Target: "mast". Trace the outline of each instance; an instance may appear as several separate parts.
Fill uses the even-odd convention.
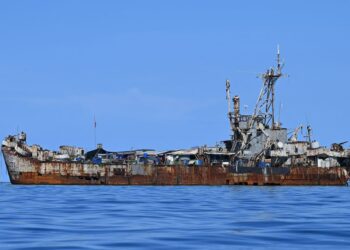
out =
[[[230,84],[230,80],[226,80],[226,97],[228,108],[228,116],[230,124],[230,126],[233,133],[234,130],[234,125],[232,121],[232,116],[231,101]]]
[[[96,117],[94,113],[94,120],[93,124],[94,128],[94,147],[97,147],[96,138],[96,130],[97,128]]]
[[[263,81],[263,86],[256,104],[255,110],[252,118],[251,124],[251,128],[255,122],[260,122],[267,128],[272,128],[272,129],[276,128],[275,115],[275,85],[278,79],[283,76],[282,71],[283,65],[281,65],[280,56],[280,50],[278,45],[277,50],[277,67],[275,68],[272,67],[263,74],[262,73],[261,77]]]
[[[275,84],[273,84],[272,87],[272,128],[274,129],[276,124],[275,121]],[[281,70],[280,57],[280,49],[278,44],[277,46],[277,73],[278,77],[275,81],[281,76],[282,76]]]

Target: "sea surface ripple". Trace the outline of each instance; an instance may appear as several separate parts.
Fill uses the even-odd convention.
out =
[[[350,187],[263,187],[229,186],[60,186],[17,186],[2,182],[0,186],[0,249],[130,249],[297,249],[304,248],[331,249],[336,248],[343,249],[350,248]]]

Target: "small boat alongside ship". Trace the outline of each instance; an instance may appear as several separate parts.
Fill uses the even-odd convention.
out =
[[[7,136],[2,143],[2,151],[10,180],[12,184],[79,185],[261,185],[346,185],[349,179],[348,171],[350,167],[350,150],[344,148],[344,143],[335,143],[329,148],[323,147],[316,141],[311,138],[311,126],[306,126],[307,131],[306,140],[298,140],[302,126],[297,127],[290,136],[288,130],[282,127],[281,123],[275,120],[275,89],[277,80],[283,76],[279,50],[277,56],[277,66],[268,70],[261,76],[263,83],[253,114],[241,114],[239,95],[231,98],[230,81],[226,80],[226,95],[228,107],[228,115],[231,131],[231,137],[217,145],[211,147],[205,146],[180,150],[158,151],[147,149],[124,151],[106,151],[100,143],[95,150],[87,152],[82,148],[70,146],[61,146],[58,151],[47,150],[38,145],[27,145],[27,135],[23,132],[17,135]]]

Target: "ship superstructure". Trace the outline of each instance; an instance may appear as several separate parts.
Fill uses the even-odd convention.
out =
[[[311,125],[306,126],[307,131],[306,140],[299,140],[298,136],[303,127],[299,126],[289,135],[288,130],[282,127],[281,123],[275,119],[275,91],[277,80],[283,76],[279,48],[277,54],[277,67],[268,69],[261,77],[263,84],[253,114],[241,114],[240,107],[240,96],[234,96],[231,100],[230,81],[226,80],[226,97],[228,105],[228,115],[231,131],[231,138],[213,147],[204,146],[181,150],[172,150],[160,152],[149,149],[113,152],[105,150],[100,143],[96,149],[85,153],[84,148],[68,146],[61,146],[58,151],[47,150],[38,145],[29,146],[26,142],[26,134],[22,132],[18,135],[6,137],[2,144],[2,150],[11,181],[15,184],[88,184],[133,185],[250,185],[345,185],[349,179],[347,170],[350,165],[350,151],[343,147],[344,143],[334,143],[331,148],[321,147],[319,143],[311,138]]]
[[[280,61],[280,52],[278,48],[277,57],[277,68],[271,68],[261,75],[263,83],[254,111],[253,115],[240,115],[240,96],[235,96],[231,101],[230,86],[230,81],[226,80],[226,89],[228,104],[228,115],[232,132],[232,139],[226,142],[226,148],[234,154],[232,164],[242,166],[257,166],[266,165],[274,167],[287,166],[314,166],[323,167],[338,166],[349,167],[349,150],[344,150],[343,144],[348,142],[334,143],[329,149],[320,146],[319,141],[313,141],[311,137],[312,129],[310,125],[306,126],[307,131],[306,140],[298,140],[298,136],[303,128],[303,124],[299,126],[293,131],[291,136],[288,136],[287,128],[283,128],[280,122],[275,120],[275,88],[278,79],[283,76],[282,70],[283,66]],[[231,110],[231,103],[233,103],[234,111]]]

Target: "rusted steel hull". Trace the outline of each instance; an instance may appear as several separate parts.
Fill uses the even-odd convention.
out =
[[[36,185],[40,184],[55,185],[346,185],[348,180],[348,175],[346,170],[340,167],[325,168],[313,167],[284,167],[276,168],[268,167],[264,168],[208,166],[164,166],[124,165],[102,164],[97,165],[84,163],[70,162],[43,162],[27,157],[21,156],[11,151],[3,150],[3,152],[11,183],[14,184],[32,184]]]

